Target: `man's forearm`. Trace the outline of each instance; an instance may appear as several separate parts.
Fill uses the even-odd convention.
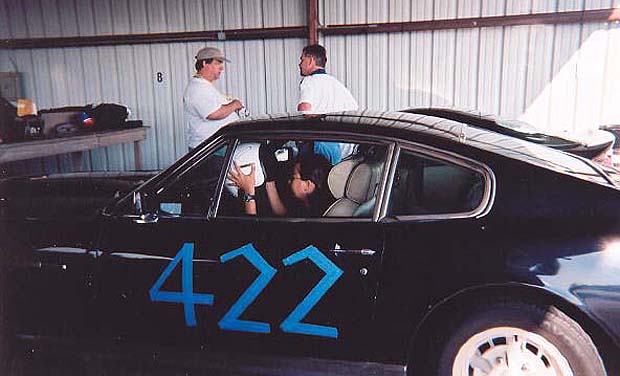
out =
[[[222,105],[219,109],[213,112],[206,117],[210,120],[218,120],[226,118],[228,116],[238,108],[236,107],[238,107],[234,101],[227,104]]]

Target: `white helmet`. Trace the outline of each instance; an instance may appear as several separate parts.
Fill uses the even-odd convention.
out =
[[[233,160],[240,168],[242,173],[249,174],[251,170],[251,164],[254,163],[255,167],[255,186],[257,187],[263,184],[265,180],[265,178],[259,155],[260,143],[252,142],[247,143],[238,144],[233,156]],[[234,197],[238,197],[238,187],[232,183],[232,181],[227,177],[225,182],[225,186]]]

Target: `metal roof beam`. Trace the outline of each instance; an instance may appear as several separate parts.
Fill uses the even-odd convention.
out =
[[[422,21],[362,24],[328,25],[319,28],[319,32],[328,35],[345,35],[379,33],[407,32],[441,30],[474,28],[528,25],[538,25],[584,23],[605,22],[620,22],[620,9],[608,9],[546,13],[516,15],[449,19]]]

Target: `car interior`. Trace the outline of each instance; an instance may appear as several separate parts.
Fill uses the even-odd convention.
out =
[[[353,143],[341,143],[333,141],[328,141],[323,144],[340,145],[343,155],[342,159],[333,165],[328,175],[328,187],[335,200],[324,213],[322,217],[348,217],[371,218],[374,208],[385,163],[386,153],[386,145],[380,145]],[[301,153],[312,152],[312,141],[288,140],[272,141],[277,147],[271,149],[275,154],[279,167],[278,178],[275,182],[283,202],[293,199],[288,188],[288,178],[297,158]],[[233,189],[224,189],[220,201],[218,215],[231,216],[244,216],[243,205],[240,205]],[[262,217],[272,217],[271,209],[268,204],[265,186],[257,184],[256,190],[258,215]]]
[[[387,215],[397,216],[460,213],[470,212],[480,205],[484,193],[485,179],[481,173],[457,164],[403,150],[400,154]],[[339,162],[333,165],[328,175],[328,186],[334,200],[321,217],[350,218],[372,218],[384,170],[387,149],[385,145],[356,143],[346,145],[351,152]],[[174,215],[205,216],[213,199],[225,159],[222,153],[215,153],[206,157],[199,165],[194,167],[162,195],[159,206],[160,212]],[[297,157],[302,150],[308,150],[306,143],[294,140],[281,140],[273,142],[275,146],[269,150],[275,154],[279,170],[276,184],[284,202],[293,199],[288,190],[288,177]],[[218,209],[218,216],[245,216],[243,201],[238,199],[236,191],[227,186],[222,192]],[[262,179],[256,188],[258,216],[265,217],[273,216]],[[256,152],[257,165],[262,163]],[[255,142],[246,142],[239,145],[257,144]]]

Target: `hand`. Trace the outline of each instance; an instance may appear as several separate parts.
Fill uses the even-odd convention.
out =
[[[278,145],[272,142],[273,143],[268,144],[265,142],[261,144],[259,151],[259,157],[262,163],[263,167],[263,172],[265,176],[265,181],[275,181],[278,174],[278,162],[275,156],[275,151]]]
[[[231,104],[233,106],[233,110],[236,111],[241,109],[245,107],[239,99],[235,99],[228,103]]]
[[[207,119],[212,120],[219,120],[225,118],[234,112],[244,108],[243,104],[237,99],[235,99],[223,104],[216,110],[211,113],[207,116]]]
[[[233,165],[227,174],[232,183],[240,189],[249,194],[255,194],[255,164],[251,163],[250,167],[251,167],[250,173],[247,175],[244,174],[238,164],[233,160]]]

